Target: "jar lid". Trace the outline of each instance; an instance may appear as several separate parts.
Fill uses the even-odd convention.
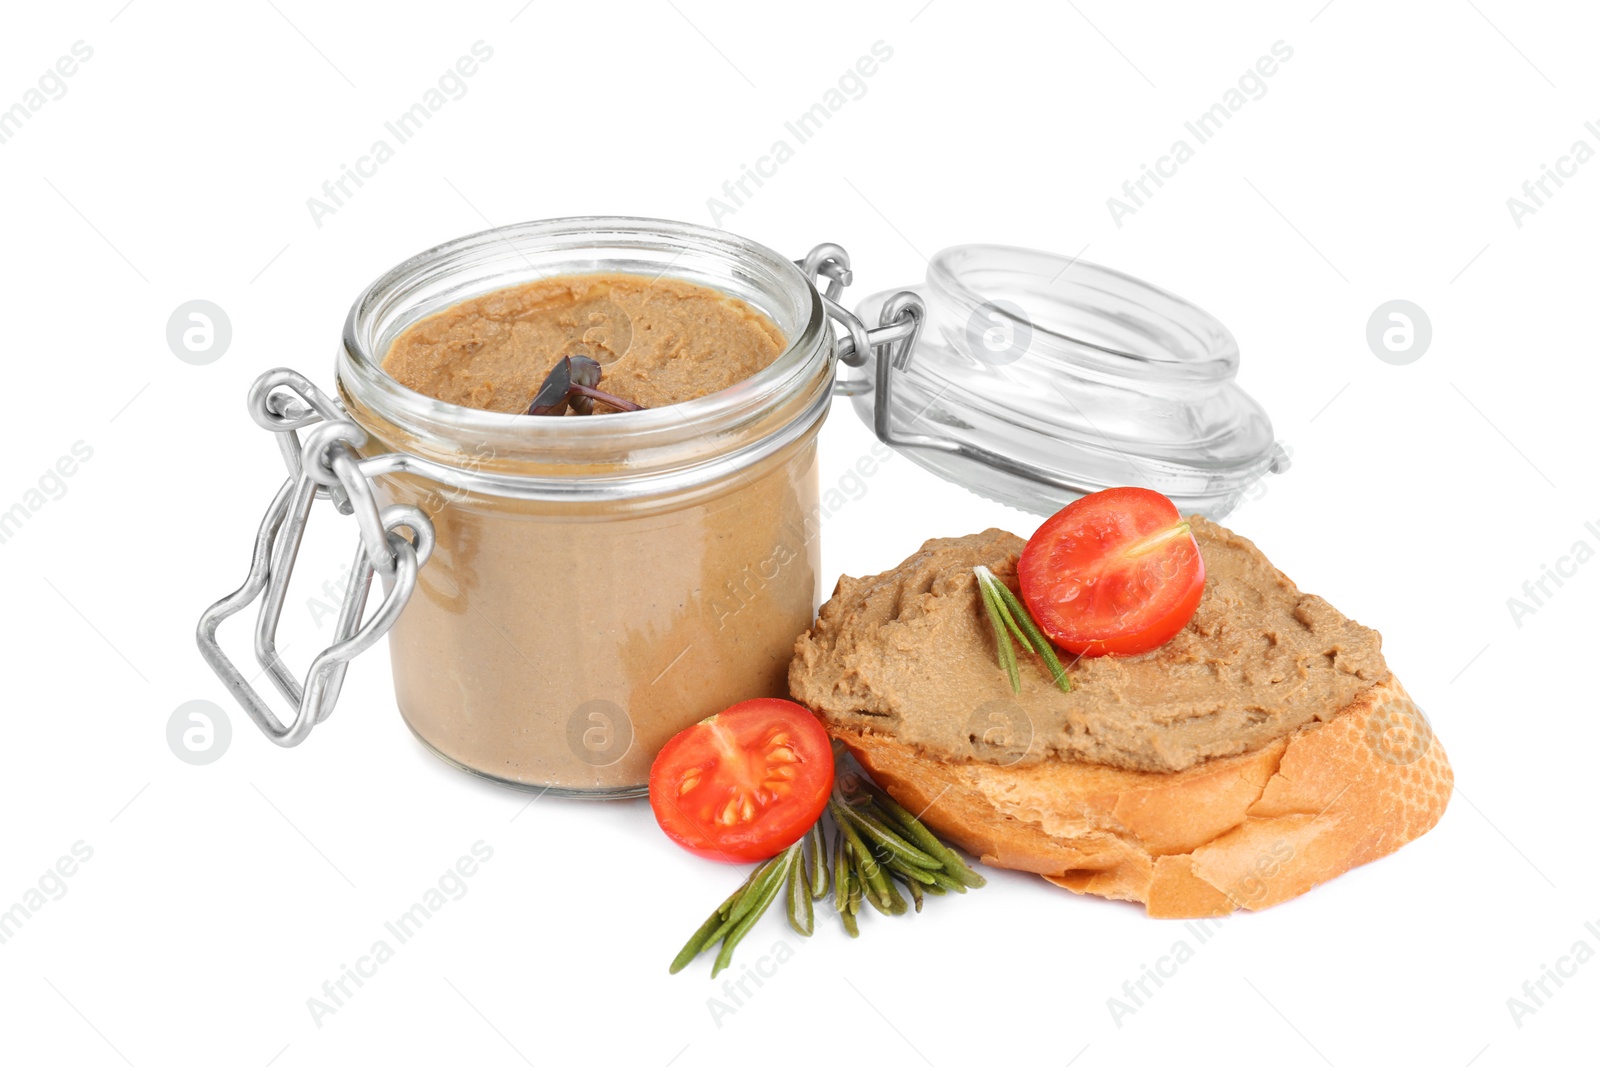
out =
[[[944,249],[930,260],[924,283],[910,288],[925,304],[926,317],[910,352],[894,356],[889,421],[891,436],[935,436],[950,443],[950,450],[911,446],[902,450],[912,461],[978,494],[1038,514],[1050,514],[1087,492],[1119,485],[1139,485],[1165,493],[1183,511],[1222,517],[1267,473],[1287,470],[1288,459],[1263,408],[1234,382],[1240,354],[1234,336],[1212,316],[1175,295],[1109,268],[1049,252],[994,245],[963,245]],[[861,366],[846,368],[841,387],[868,426],[874,425],[877,349]],[[861,321],[876,324],[885,305],[902,289],[869,295],[856,309]]]

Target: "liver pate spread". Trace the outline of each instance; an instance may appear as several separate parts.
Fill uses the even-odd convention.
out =
[[[1367,688],[1390,677],[1376,632],[1346,618],[1320,597],[1302,593],[1252,543],[1197,515],[1190,520],[1208,571],[1203,598],[1188,626],[1164,646],[1139,656],[1068,660],[1073,692],[1058,691],[1034,655],[1021,653],[1022,693],[1013,694],[997,659],[993,635],[971,569],[985,564],[1014,591],[1022,539],[1000,530],[930,541],[893,571],[867,578],[843,577],[812,631],[800,638],[790,670],[790,691],[834,727],[879,732],[939,760],[1026,764],[1048,759],[1076,760],[1142,771],[1177,772],[1207,759],[1249,751],[1315,721],[1329,720]]]
[[[509,413],[525,411],[554,364],[566,355],[583,354],[602,364],[601,389],[648,408],[697,399],[736,384],[770,365],[784,351],[785,339],[776,325],[749,305],[707,287],[672,278],[612,273],[552,277],[495,291],[462,302],[408,327],[393,343],[382,364],[385,371],[410,389],[456,405]],[[597,413],[612,410],[598,404]]]

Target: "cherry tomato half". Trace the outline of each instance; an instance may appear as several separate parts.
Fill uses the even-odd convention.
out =
[[[1096,492],[1073,502],[1045,522],[1028,542],[1017,564],[1022,598],[1042,630],[1061,648],[1080,656],[1131,655],[1155,649],[1179,632],[1194,614],[1204,589],[1205,569],[1199,547],[1175,505],[1162,494],[1143,488],[1121,487]]]
[[[684,730],[668,741],[652,764],[649,782],[650,804],[663,831],[681,846],[702,857],[730,862],[760,861],[772,857],[799,839],[821,817],[834,783],[834,761],[830,741],[822,725],[805,707],[787,700],[766,698],[743,701]]]

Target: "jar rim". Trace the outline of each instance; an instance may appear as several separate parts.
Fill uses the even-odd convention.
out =
[[[695,463],[691,454],[765,423],[773,433],[790,419],[772,417],[793,408],[792,419],[817,406],[815,392],[831,390],[833,339],[820,294],[797,264],[751,239],[696,224],[640,217],[579,216],[521,222],[455,238],[413,255],[379,276],[357,296],[345,321],[336,370],[340,395],[364,429],[377,430],[389,446],[447,465],[460,462],[464,451],[474,471],[585,478],[614,469],[638,474]],[[750,377],[704,397],[651,409],[585,418],[541,418],[478,409],[445,402],[408,388],[381,368],[392,337],[413,322],[473,296],[555,274],[640,273],[628,266],[662,266],[656,276],[669,274],[746,299],[774,319],[785,334],[786,347],[773,362]],[[540,270],[545,261],[557,263],[556,270]]]
[[[960,334],[981,313],[1010,320],[1014,328],[1026,329],[1039,345],[1039,356],[1072,371],[1137,383],[1224,381],[1236,375],[1239,359],[1238,344],[1226,327],[1198,306],[1152,283],[1080,257],[1006,245],[974,243],[943,248],[929,261],[926,277],[933,314],[949,321],[944,329]],[[1103,332],[1114,328],[1117,338],[1089,336],[1089,331]]]

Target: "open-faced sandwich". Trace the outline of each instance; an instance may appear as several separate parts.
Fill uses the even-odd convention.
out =
[[[799,638],[789,677],[792,696],[815,712],[895,801],[990,865],[1034,872],[1076,892],[1141,902],[1154,917],[1198,917],[1272,906],[1415,839],[1438,822],[1452,792],[1452,774],[1442,747],[1384,660],[1378,633],[1347,618],[1320,597],[1302,592],[1246,539],[1198,516],[1185,520],[1165,497],[1143,489],[1114,489],[1084,497],[1045,523],[1029,542],[999,530],[932,541],[891,571],[858,580],[844,576],[810,632]]]

